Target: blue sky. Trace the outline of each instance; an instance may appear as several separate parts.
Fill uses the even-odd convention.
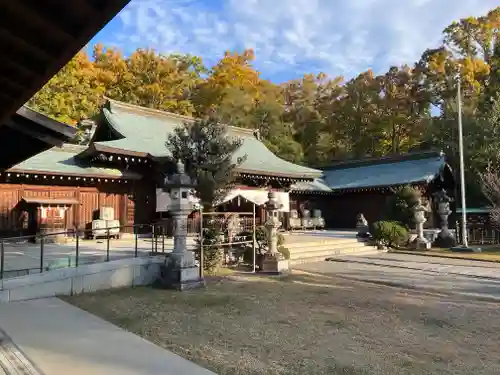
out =
[[[390,66],[414,62],[426,48],[437,46],[440,42],[442,29],[453,21],[466,16],[486,14],[488,10],[500,5],[500,0],[261,0],[133,0],[126,8],[90,42],[116,46],[128,53],[138,48],[151,48],[164,53],[188,53],[201,56],[207,64],[211,65],[221,57],[226,50],[241,50],[245,48],[254,48],[256,55],[255,65],[265,78],[278,82],[299,77],[305,73],[322,71],[332,75],[342,75],[349,78],[369,68],[381,73]]]

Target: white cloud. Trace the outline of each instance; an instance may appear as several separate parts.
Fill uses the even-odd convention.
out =
[[[181,52],[199,55],[212,64],[227,50],[240,50],[246,47],[254,48],[257,57],[256,64],[267,76],[277,73],[288,72],[292,75],[321,70],[329,73],[350,76],[367,69],[383,70],[394,64],[398,65],[415,61],[426,48],[435,46],[440,42],[442,29],[454,20],[471,15],[482,15],[499,4],[499,0],[302,0],[272,1],[268,0],[134,0],[120,13],[121,27],[115,38],[123,48],[150,47],[163,52]]]

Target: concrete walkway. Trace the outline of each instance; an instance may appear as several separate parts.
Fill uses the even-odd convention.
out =
[[[153,344],[131,333],[125,331],[97,317],[55,298],[49,298],[5,304],[0,304],[0,326],[7,336],[44,375],[171,375],[215,375],[214,373],[203,368]],[[34,370],[23,372],[14,372],[11,365],[11,373],[4,369],[7,374],[35,374]],[[0,374],[2,375],[2,358],[6,363],[0,347]]]
[[[398,268],[444,274],[489,279],[500,280],[500,264],[487,262],[471,261],[449,258],[434,258],[417,255],[395,254],[385,254],[383,255],[349,256],[344,256],[336,258],[331,258],[332,261],[353,263],[385,267]]]

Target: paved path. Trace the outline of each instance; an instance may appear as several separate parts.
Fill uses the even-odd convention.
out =
[[[392,286],[426,290],[449,294],[459,294],[476,299],[500,302],[500,265],[495,263],[436,258],[398,254],[396,258],[389,254],[368,256],[344,257],[342,262],[332,261],[325,261],[294,266],[294,269],[322,274],[333,275],[344,278]]]
[[[429,257],[416,255],[398,254],[386,254],[380,255],[374,254],[363,256],[344,256],[339,258],[340,261],[345,261],[353,263],[366,264],[389,267],[409,269],[420,271],[431,272],[441,274],[467,276],[482,278],[500,279],[500,263],[474,261],[458,259]]]
[[[153,344],[131,333],[125,331],[97,317],[55,298],[50,298],[7,304],[0,304],[0,326],[25,355],[31,359],[44,375],[203,375],[216,375],[211,372]],[[36,375],[36,372],[7,372],[8,375]],[[0,349],[0,365],[8,362]]]
[[[33,273],[38,273],[40,269],[40,245],[28,243],[21,243],[17,244],[5,244],[4,275],[5,278],[15,277]],[[44,267],[55,268],[70,267],[75,265],[76,248],[76,243],[73,242],[65,244],[44,244]],[[79,246],[79,265],[83,264],[101,262],[105,261],[107,250],[107,239],[102,240],[90,240],[80,241]],[[112,240],[110,242],[110,259],[113,260],[133,257],[135,252],[135,242],[133,239],[129,240]],[[138,249],[138,256],[147,256],[151,251],[154,246],[159,253],[163,251],[168,252],[173,248],[173,239],[167,238],[163,241],[160,237],[153,245],[151,239],[138,239],[137,245]],[[188,238],[188,245],[193,246],[194,242],[192,238]]]

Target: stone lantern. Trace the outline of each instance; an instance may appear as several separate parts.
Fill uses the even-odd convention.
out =
[[[194,253],[187,250],[187,227],[188,217],[195,208],[195,204],[191,201],[192,192],[196,185],[194,181],[186,174],[184,164],[179,160],[177,164],[177,173],[173,174],[170,178],[166,177],[163,189],[170,194],[171,202],[168,208],[173,220],[173,230],[174,244],[173,251],[166,256],[166,260],[161,272],[160,282],[164,287],[182,290],[205,285],[203,281],[200,277],[199,269],[195,262]]]
[[[413,208],[414,214],[414,220],[416,224],[417,237],[414,242],[415,249],[429,249],[431,244],[424,236],[423,226],[427,219],[425,214],[428,210],[422,203],[421,198],[418,198],[417,202]]]
[[[359,213],[357,216],[356,221],[356,227],[358,231],[357,235],[355,235],[359,238],[363,239],[367,239],[371,237],[371,235],[369,231],[369,225],[363,213]]]
[[[440,218],[440,225],[441,229],[438,235],[435,240],[434,245],[443,248],[448,248],[452,247],[456,245],[456,240],[453,234],[450,232],[448,224],[448,218],[452,212],[450,208],[450,203],[453,199],[448,196],[445,189],[443,189],[434,194],[434,196],[437,206],[437,212]]]
[[[265,204],[265,208],[267,213],[267,217],[264,226],[267,232],[269,246],[267,252],[264,256],[262,263],[262,271],[270,273],[283,273],[289,271],[289,263],[278,250],[278,230],[281,225],[278,215],[278,211],[283,206],[276,199],[276,195],[273,191],[269,191],[268,196],[268,200]]]

